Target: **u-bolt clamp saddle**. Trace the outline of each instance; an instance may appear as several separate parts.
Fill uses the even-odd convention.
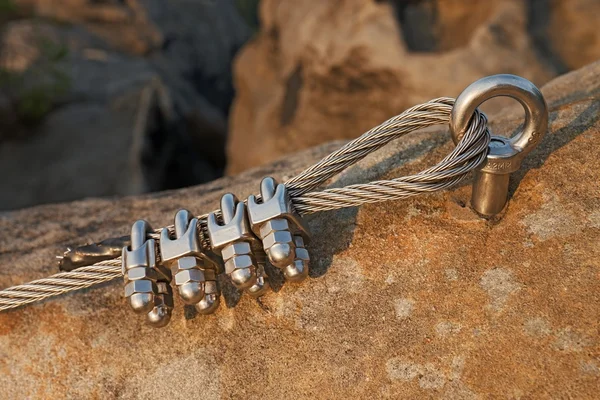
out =
[[[548,112],[546,103],[540,90],[528,80],[514,75],[502,74],[480,79],[467,87],[457,98],[452,109],[450,120],[450,129],[454,143],[458,143],[467,130],[475,109],[488,99],[499,96],[506,96],[516,99],[523,106],[525,113],[525,121],[523,129],[512,138],[493,135],[489,145],[489,150],[486,161],[476,172],[472,190],[472,207],[480,214],[487,217],[493,216],[501,212],[507,203],[509,179],[511,173],[518,170],[524,157],[539,144],[548,127]]]
[[[172,290],[170,286],[171,274],[169,270],[157,264],[156,259],[156,245],[154,239],[146,239],[147,234],[153,230],[145,220],[138,220],[131,227],[131,245],[122,248],[122,270],[125,282],[125,295],[132,309],[137,313],[146,314],[146,320],[151,326],[160,327],[167,325],[171,317],[173,306],[173,299]]]
[[[240,290],[249,289],[258,283],[258,266],[253,250],[253,244],[256,240],[249,226],[244,203],[239,201],[232,193],[223,194],[220,202],[221,214],[223,224],[219,223],[216,213],[209,213],[207,223],[208,233],[213,249],[221,254],[225,265],[225,271],[229,276],[233,284]]]
[[[162,264],[173,269],[175,284],[182,300],[187,304],[194,305],[199,314],[211,314],[220,306],[220,292],[217,280],[217,275],[220,271],[220,262],[214,254],[203,250],[199,240],[198,227],[198,219],[193,217],[188,210],[182,209],[176,213],[174,221],[175,238],[171,238],[167,228],[162,229],[160,237],[160,249]]]
[[[295,282],[304,280],[308,274],[309,254],[305,247],[305,240],[307,243],[310,237],[308,229],[302,219],[295,211],[285,184],[279,184],[271,177],[265,177],[261,182],[260,189],[262,202],[258,202],[256,197],[252,195],[248,197],[248,213],[251,226],[255,234],[261,238],[265,252],[270,262],[276,267],[282,269],[287,280]]]

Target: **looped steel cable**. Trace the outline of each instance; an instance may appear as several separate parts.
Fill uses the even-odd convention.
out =
[[[307,213],[330,210],[383,201],[403,199],[426,192],[432,192],[449,188],[457,184],[465,178],[469,172],[481,164],[485,160],[490,139],[486,116],[478,112],[473,116],[473,121],[459,145],[438,164],[417,174],[389,180],[376,181],[366,184],[358,184],[347,186],[343,188],[334,188],[306,194],[293,199],[296,209],[300,212]]]
[[[435,125],[448,123],[454,100],[450,98],[438,98],[408,109],[401,114],[390,119],[348,143],[286,182],[293,203],[299,213],[304,214],[390,200],[402,199],[424,193],[447,189],[459,183],[484,161],[487,154],[490,136],[485,115],[476,110],[464,136],[455,148],[444,159],[434,166],[416,174],[389,180],[382,180],[364,184],[356,184],[341,188],[334,188],[310,192],[344,169],[384,146],[391,141],[413,131]],[[0,311],[6,310],[61,294],[87,287],[121,277],[121,257],[110,260],[102,261],[67,272],[62,272],[43,279],[37,280],[0,291]],[[210,246],[205,234],[207,213],[198,217],[203,241],[206,247]],[[160,229],[148,235],[157,239]]]
[[[317,187],[349,166],[354,164],[376,150],[381,148],[391,141],[413,131],[439,124],[447,123],[454,103],[454,99],[443,97],[413,107],[375,127],[324,158],[285,183],[292,199],[302,195]],[[310,211],[305,209],[305,213]]]

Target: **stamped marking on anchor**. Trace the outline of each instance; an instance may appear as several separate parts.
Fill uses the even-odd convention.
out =
[[[508,161],[504,162],[489,162],[486,166],[486,168],[499,171],[506,170],[510,169],[512,167],[512,163],[511,161]]]

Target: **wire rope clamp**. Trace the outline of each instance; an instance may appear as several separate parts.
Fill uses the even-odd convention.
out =
[[[258,266],[253,250],[253,244],[256,240],[249,226],[245,204],[241,202],[230,192],[222,196],[220,203],[220,209],[222,225],[219,221],[215,212],[209,214],[207,220],[208,235],[213,249],[220,253],[225,264],[225,271],[235,286],[242,290],[250,288],[257,283]]]
[[[174,238],[172,238],[168,229],[163,227],[160,236],[160,251],[162,264],[173,271],[175,282],[179,295],[185,304],[194,305],[200,314],[211,314],[219,307],[220,295],[217,279],[220,263],[217,257],[212,253],[204,250],[199,239],[198,219],[193,217],[189,210],[181,209],[176,214],[174,220]]]
[[[310,239],[309,229],[294,208],[285,184],[279,184],[271,177],[265,177],[261,182],[260,190],[261,194],[261,202],[253,195],[249,196],[247,203],[250,223],[253,231],[262,241],[264,250],[269,260],[274,266],[283,270],[285,276],[288,281],[302,281],[307,277],[310,258],[304,244]]]
[[[146,239],[148,233],[152,232],[151,226],[144,220],[138,220],[131,227],[131,245],[122,248],[122,270],[125,282],[125,295],[132,309],[137,313],[146,315],[146,322],[155,327],[162,327],[167,325],[171,317],[173,306],[172,290],[169,284],[171,280],[171,274],[169,270],[157,264],[156,254],[156,244],[154,239]]]
[[[472,191],[472,206],[476,212],[485,217],[491,217],[501,212],[504,208],[508,199],[508,190],[510,174],[518,170],[524,157],[537,146],[548,129],[548,109],[542,93],[534,84],[523,78],[508,74],[501,74],[483,78],[469,85],[457,98],[452,109],[450,119],[450,130],[455,145],[461,140],[468,128],[475,109],[484,102],[494,97],[503,96],[514,98],[523,106],[525,113],[525,121],[522,130],[513,137],[509,138],[501,136],[492,135],[486,160],[480,168],[476,171]]]

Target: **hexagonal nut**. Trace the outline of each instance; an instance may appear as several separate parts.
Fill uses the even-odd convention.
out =
[[[269,220],[262,224],[260,228],[260,237],[264,238],[270,233],[274,231],[291,231],[289,223],[286,219],[282,218],[275,219]]]
[[[176,273],[175,278],[175,285],[179,286],[189,282],[201,282],[205,281],[204,271],[197,269],[185,269],[187,270],[182,270]]]
[[[266,251],[274,245],[279,243],[284,244],[289,244],[293,249],[294,245],[293,240],[291,232],[287,231],[274,231],[269,234],[263,238],[263,246]]]
[[[157,275],[157,271],[151,268],[145,267],[136,267],[130,269],[126,271],[126,275],[125,277],[127,281],[145,280],[156,281],[158,276]]]
[[[205,284],[205,294],[220,294],[219,286],[217,281],[206,281]]]
[[[157,287],[155,283],[149,280],[134,280],[125,285],[125,297],[129,297],[136,293],[157,293],[158,291]]]
[[[310,259],[309,253],[307,249],[303,247],[297,247],[295,251],[296,259],[299,259],[307,262],[311,260]]]
[[[246,241],[241,241],[229,245],[223,248],[221,252],[222,257],[225,262],[233,257],[249,254],[252,252],[250,243]]]
[[[177,259],[177,260],[175,264],[177,268],[177,270],[185,270],[198,268],[203,266],[203,262],[200,260],[193,256],[187,256]]]
[[[236,256],[226,261],[225,266],[226,273],[229,274],[238,269],[247,268],[254,266],[255,262],[250,255],[242,255],[240,256]]]
[[[295,235],[294,238],[294,242],[297,248],[298,247],[305,247],[305,245],[303,237],[299,235]]]

